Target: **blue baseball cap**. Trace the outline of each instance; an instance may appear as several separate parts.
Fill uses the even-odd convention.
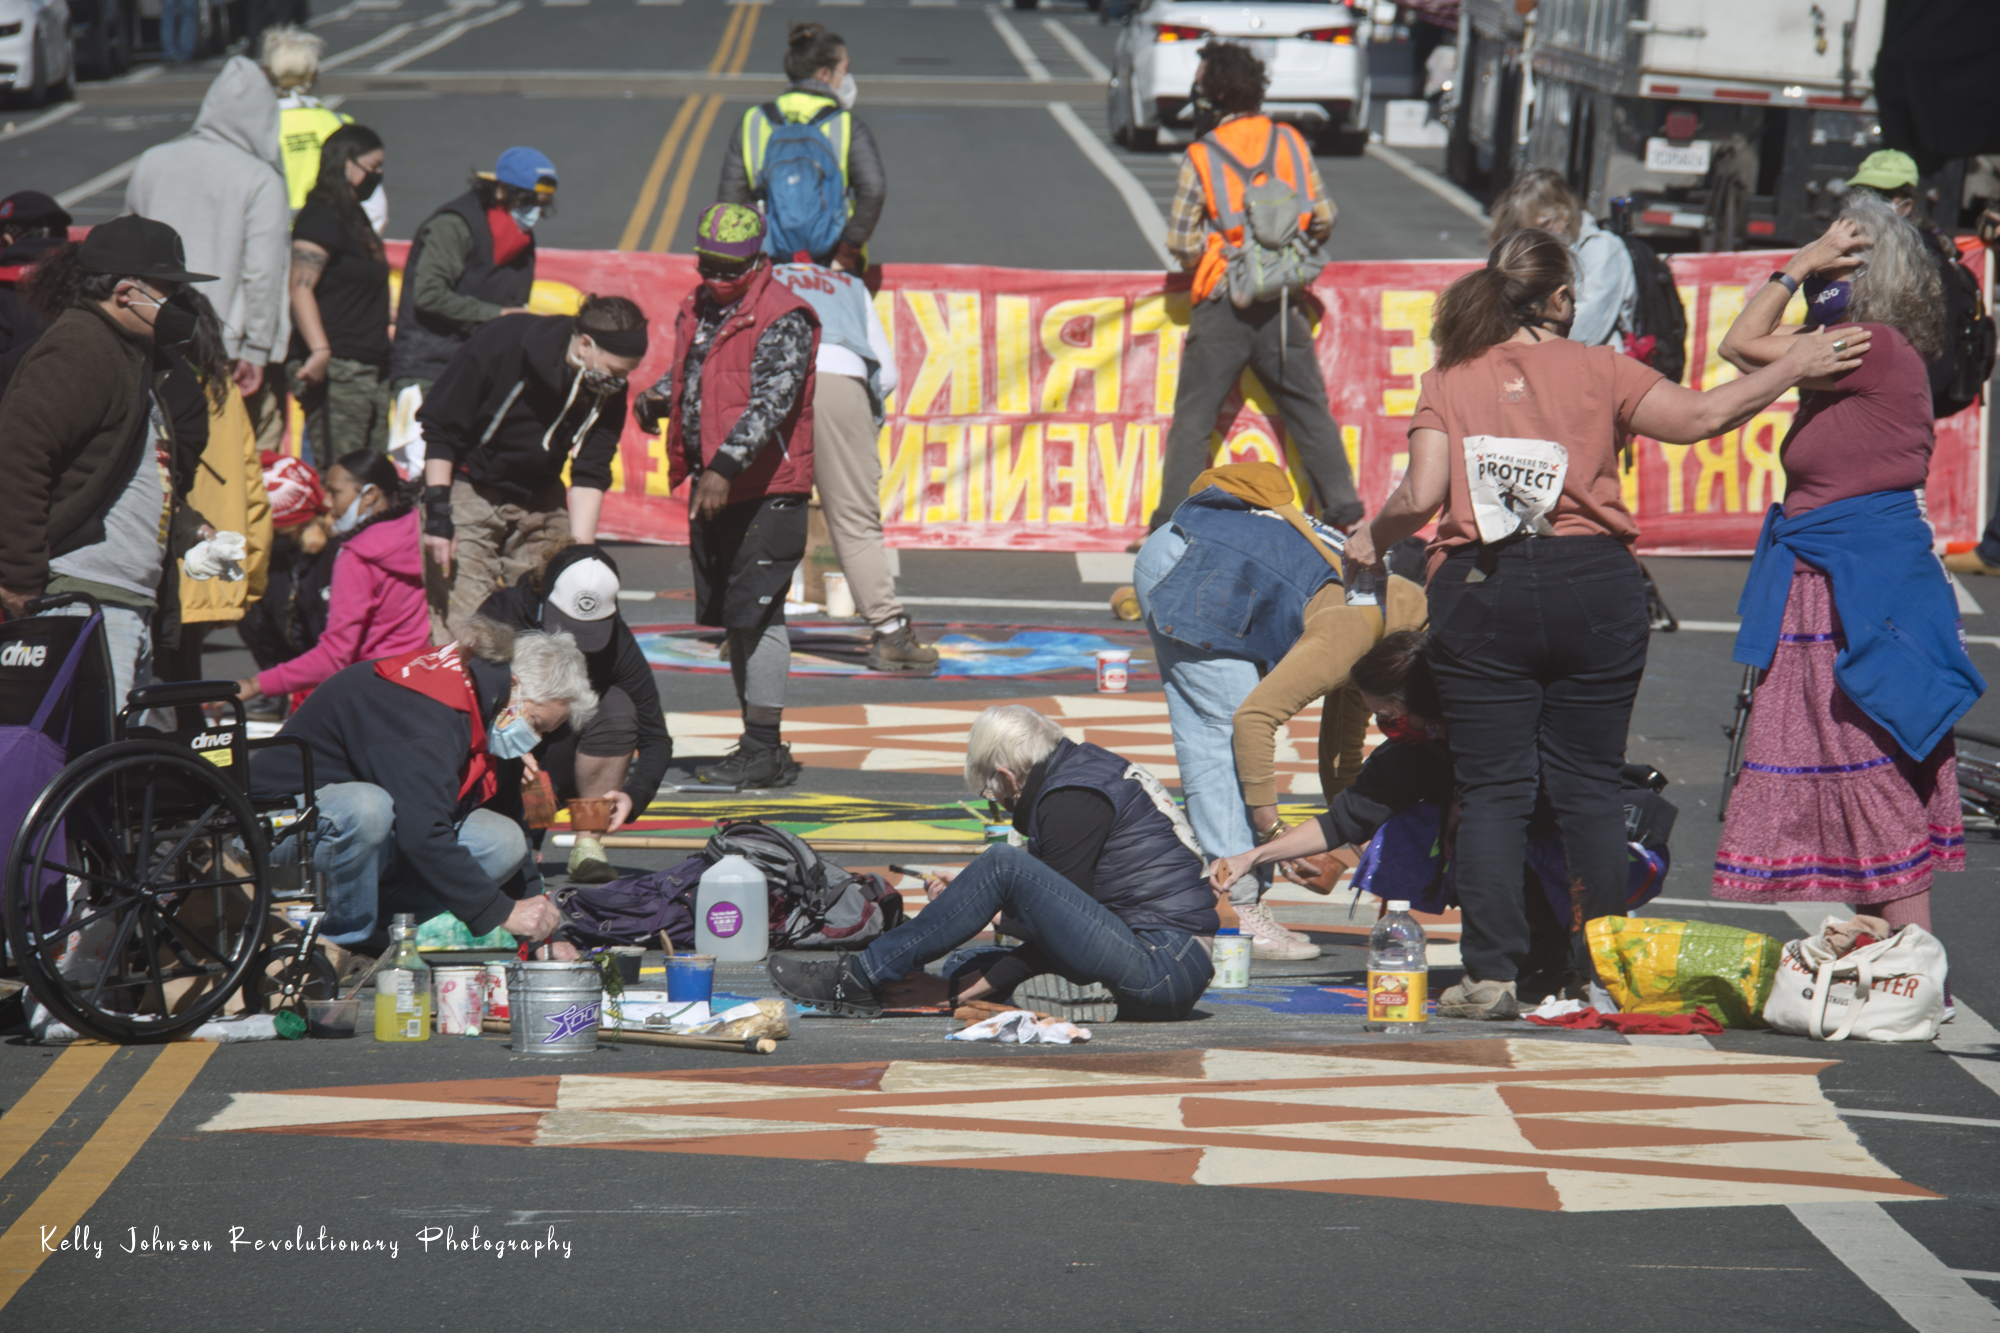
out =
[[[557,174],[554,165],[546,155],[531,147],[517,146],[508,148],[499,155],[494,174],[498,181],[518,188],[532,190],[542,186],[553,189],[557,186]]]

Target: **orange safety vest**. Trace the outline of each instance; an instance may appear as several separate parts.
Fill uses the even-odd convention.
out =
[[[1271,147],[1269,136],[1275,131],[1287,140],[1275,155],[1276,175],[1310,202],[1309,152],[1297,130],[1261,115],[1246,115],[1225,123],[1188,148],[1188,154],[1202,182],[1210,227],[1206,251],[1196,268],[1191,295],[1196,304],[1207,299],[1224,276],[1226,265],[1225,248],[1241,247],[1245,236],[1241,220],[1225,228],[1218,224],[1223,217],[1243,218],[1245,190],[1267,179],[1260,173],[1248,179],[1238,164],[1260,164]],[[1313,219],[1310,206],[1299,219],[1300,232],[1307,232]],[[1220,202],[1215,190],[1218,166],[1225,193]],[[1218,154],[1211,151],[1210,139],[1226,151]]]

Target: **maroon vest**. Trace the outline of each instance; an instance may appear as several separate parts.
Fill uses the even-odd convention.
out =
[[[815,360],[819,341],[819,321],[810,304],[773,278],[767,264],[718,330],[701,370],[700,457],[708,465],[749,402],[752,363],[758,337],[775,319],[793,310],[803,311],[814,326],[813,349]],[[780,426],[778,441],[766,445],[747,468],[733,480],[728,502],[734,503],[773,494],[807,494],[813,487],[813,405],[817,376],[810,370],[794,406]],[[682,403],[686,377],[686,350],[692,346],[703,289],[699,284],[680,306],[676,322],[676,346],[683,353],[674,370],[668,443],[671,486],[677,487],[689,474],[683,430]]]

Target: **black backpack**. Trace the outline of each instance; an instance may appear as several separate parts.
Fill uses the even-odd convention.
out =
[[[1996,323],[1986,307],[1977,277],[1955,257],[1933,249],[1938,258],[1944,311],[1944,352],[1929,368],[1935,416],[1940,419],[1951,416],[1979,402],[1994,369],[1996,356]]]
[[[904,920],[902,896],[878,875],[855,875],[822,859],[807,843],[792,835],[753,819],[722,824],[701,855],[710,865],[731,853],[746,858],[766,877],[770,892],[770,948],[775,949],[861,949]]]
[[[1687,318],[1672,270],[1663,258],[1645,241],[1633,236],[1623,235],[1637,280],[1636,327],[1626,332],[1628,348],[1635,339],[1653,338],[1651,350],[1638,358],[1675,383],[1682,382],[1686,369]]]
[[[703,854],[696,854],[663,871],[618,879],[606,884],[565,888],[555,895],[566,928],[575,943],[586,946],[657,946],[659,932],[665,929],[678,951],[694,948],[694,891],[712,862]]]

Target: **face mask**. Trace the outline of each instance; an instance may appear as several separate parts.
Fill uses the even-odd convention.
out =
[[[355,529],[366,515],[362,506],[367,493],[373,487],[364,487],[340,516],[336,518],[333,525],[335,533],[339,535],[346,535]]]
[[[540,736],[523,711],[516,705],[510,704],[501,710],[488,733],[486,748],[494,758],[506,760],[519,758],[531,752],[540,742]]]
[[[740,301],[746,293],[755,272],[754,266],[737,277],[724,280],[705,278],[704,283],[710,296],[719,307],[728,308]]]
[[[163,302],[135,289],[134,298],[152,304],[156,311],[153,327],[154,340],[157,345],[174,346],[186,343],[195,335],[199,322],[199,313],[185,291],[178,291]]]
[[[523,232],[532,232],[538,223],[543,211],[540,205],[532,205],[512,210],[510,215]]]
[[[1810,330],[1834,325],[1844,319],[1852,294],[1852,283],[1846,279],[1827,279],[1813,277],[1805,280],[1801,287],[1808,303],[1804,327]]]
[[[851,72],[844,74],[834,90],[835,99],[842,110],[852,110],[858,98],[857,85]]]
[[[383,180],[383,171],[368,171],[361,182],[353,187],[358,201],[365,202],[373,196]]]
[[[620,392],[628,386],[626,377],[612,374],[594,366],[587,365],[580,368],[584,387],[600,395]]]

